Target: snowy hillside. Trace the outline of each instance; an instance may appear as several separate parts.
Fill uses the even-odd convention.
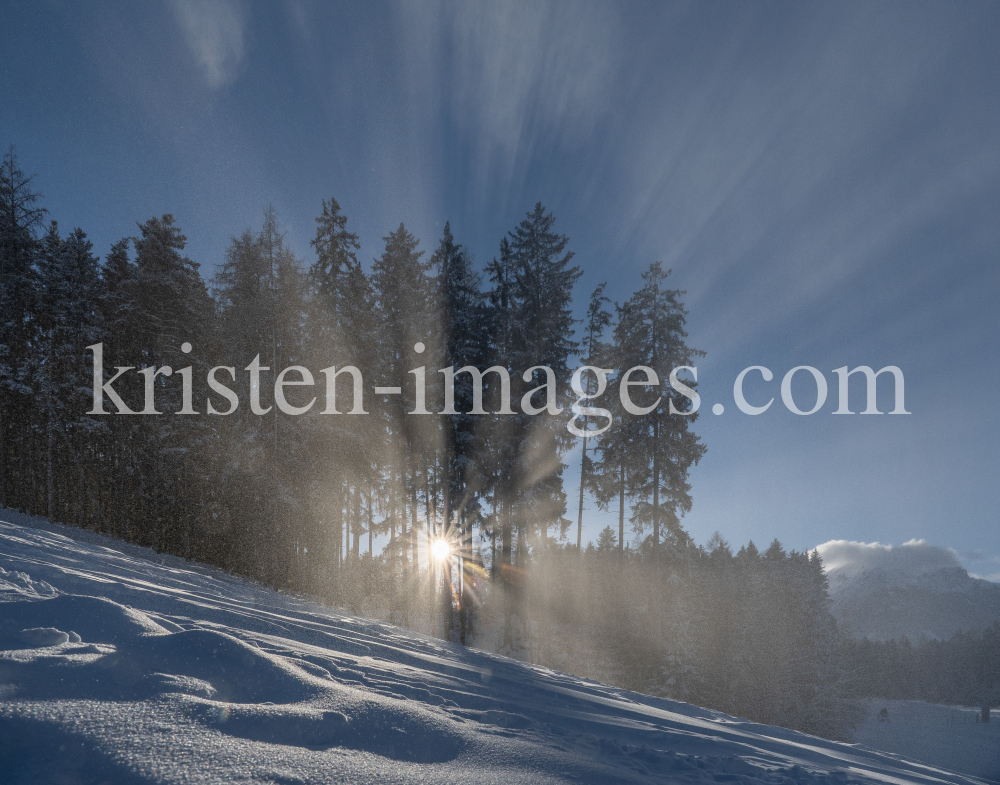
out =
[[[979,707],[961,707],[933,704],[920,701],[873,700],[866,701],[867,710],[865,719],[854,735],[855,741],[866,746],[899,754],[913,759],[932,761],[939,765],[974,774],[993,780],[1000,778],[1000,723],[995,720],[987,724],[979,722],[980,712]],[[883,709],[887,712],[885,717],[879,717]],[[984,756],[983,750],[992,752]]]
[[[854,637],[878,640],[898,639],[905,636],[911,640],[923,638],[948,639],[956,632],[981,630],[1000,618],[1000,584],[971,577],[950,551],[917,540],[894,547],[871,543],[832,541],[818,547],[828,572],[833,612],[844,629]]]
[[[889,755],[743,721],[681,703],[647,697],[442,642],[384,624],[367,621],[239,581],[221,573],[68,528],[0,522],[0,779],[5,783],[131,783],[209,781],[277,783],[330,782],[564,782],[957,783],[983,782]],[[5,511],[4,521],[25,520]]]

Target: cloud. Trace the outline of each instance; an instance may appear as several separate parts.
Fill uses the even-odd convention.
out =
[[[1000,582],[1000,557],[989,555],[980,550],[961,553],[961,557],[971,577],[978,578],[993,582]]]
[[[618,59],[614,53],[622,49],[620,17],[611,6],[590,6],[586,14],[563,4],[548,2],[493,2],[470,4],[412,2],[402,4],[402,46],[405,53],[408,88],[418,106],[431,107],[454,122],[473,144],[468,156],[476,189],[503,187],[526,176],[541,151],[564,145],[589,145],[596,125],[608,109],[607,97],[615,82]]]
[[[610,32],[614,26],[614,17],[603,13],[590,16],[560,13],[559,8],[548,4],[527,3],[522,5],[458,6],[453,21],[453,41],[458,66],[455,71],[458,104],[474,110],[480,131],[486,133],[496,145],[513,157],[531,132],[532,119],[539,118],[544,123],[558,123],[562,129],[585,134],[610,80]]]
[[[170,5],[183,32],[186,42],[209,88],[216,89],[231,83],[241,71],[245,56],[245,17],[241,6],[230,0],[170,0]]]
[[[897,546],[841,540],[831,540],[817,547],[828,573],[836,571],[842,576],[854,575],[874,570],[903,573],[911,576],[947,569],[962,568],[955,550],[932,545],[923,540],[913,540]]]

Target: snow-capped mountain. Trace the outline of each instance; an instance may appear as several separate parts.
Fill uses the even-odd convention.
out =
[[[986,781],[901,757],[746,721],[679,702],[649,697],[456,645],[274,592],[214,570],[77,530],[31,522],[31,527],[0,522],[0,780],[4,783],[346,782],[561,783],[735,783],[773,785],[846,785],[852,783],[912,785],[981,785]],[[967,771],[990,776],[1000,769],[1000,751],[987,746]]]
[[[912,541],[899,546],[841,541],[831,541],[818,547],[828,573],[833,612],[844,630],[854,637],[881,640],[906,637],[913,641],[922,638],[948,639],[957,631],[981,630],[1000,618],[1000,584],[971,577],[961,565],[953,552],[921,541]]]

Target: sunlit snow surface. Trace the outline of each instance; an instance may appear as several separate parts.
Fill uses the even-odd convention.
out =
[[[395,627],[360,619],[231,578],[225,574],[67,528],[0,523],[0,775],[2,783],[299,782],[568,782],[957,783],[984,782],[887,755],[740,720],[677,702],[655,699],[450,644]],[[1,512],[3,520],[23,520],[14,513]]]

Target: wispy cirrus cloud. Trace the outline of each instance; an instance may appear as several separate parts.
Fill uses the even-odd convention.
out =
[[[555,2],[490,2],[466,4],[444,1],[433,3],[400,3],[399,29],[407,87],[416,112],[428,112],[429,123],[450,123],[467,145],[468,163],[475,186],[471,190],[517,188],[539,157],[561,147],[585,146],[591,141],[594,128],[609,109],[607,97],[619,76],[617,51],[623,47],[620,14],[610,5],[587,6],[587,14]]]
[[[246,57],[246,17],[241,6],[231,0],[169,0],[170,7],[183,33],[188,46],[208,87],[212,89],[217,89],[232,83],[241,71]]]

